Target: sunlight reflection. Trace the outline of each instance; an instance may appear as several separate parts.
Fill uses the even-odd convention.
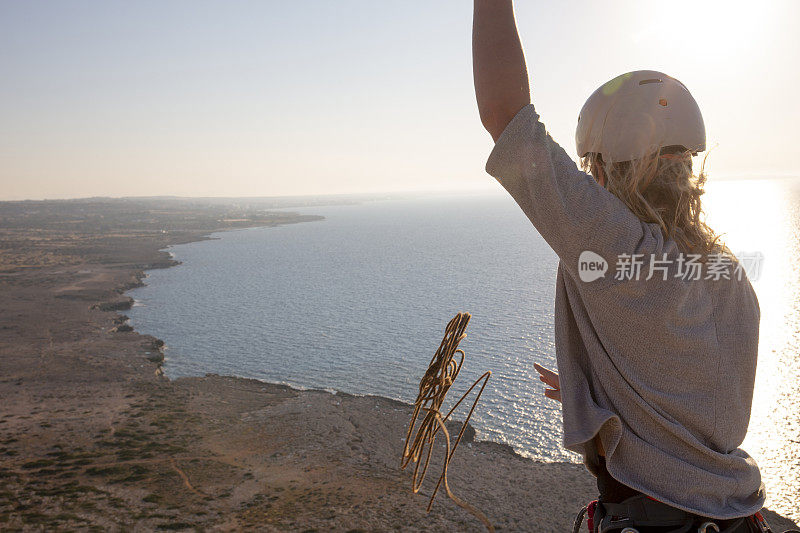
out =
[[[758,461],[767,490],[767,506],[795,519],[800,517],[794,501],[800,489],[800,422],[798,396],[799,373],[796,367],[800,316],[798,305],[798,276],[794,267],[800,259],[800,245],[797,232],[800,204],[798,186],[791,180],[745,180],[709,184],[705,207],[711,227],[720,234],[734,253],[759,251],[763,254],[760,276],[751,281],[759,299],[761,313],[758,366],[749,432],[742,447]]]

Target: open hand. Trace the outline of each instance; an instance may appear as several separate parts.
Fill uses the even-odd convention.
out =
[[[546,388],[544,392],[545,396],[554,400],[561,401],[561,395],[559,378],[558,374],[541,366],[534,362],[534,367],[540,375],[539,378],[542,382],[550,388]]]

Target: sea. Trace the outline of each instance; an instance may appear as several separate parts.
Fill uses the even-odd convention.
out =
[[[171,378],[216,373],[316,389],[383,396],[411,403],[417,397],[419,381],[441,340],[446,324],[458,311],[472,314],[464,341],[465,363],[448,397],[454,401],[486,370],[493,372],[472,419],[480,439],[498,441],[535,460],[580,462],[580,457],[563,449],[560,404],[545,397],[533,363],[556,369],[553,318],[555,277],[558,258],[509,196],[499,190],[482,193],[442,193],[364,201],[356,204],[306,207],[290,211],[325,216],[322,221],[214,233],[211,239],[168,248],[180,266],[148,272],[144,286],[130,292],[136,303],[128,314],[135,329],[166,341],[165,373]],[[757,380],[749,433],[742,447],[758,462],[767,489],[769,506],[787,516],[800,519],[800,357],[800,179],[763,179],[710,182],[704,200],[709,222],[735,253],[761,259],[749,272],[762,312]],[[454,417],[464,417],[468,405]]]

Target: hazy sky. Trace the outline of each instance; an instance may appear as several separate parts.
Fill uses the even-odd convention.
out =
[[[0,1],[0,199],[75,197],[97,195],[257,196],[497,187],[483,169],[492,141],[480,125],[474,100],[470,62],[471,2],[467,0],[261,1]],[[580,105],[597,86],[618,74],[638,69],[662,70],[686,83],[704,112],[710,147],[716,145],[709,158],[711,177],[795,175],[800,137],[800,31],[800,0],[751,2],[683,0],[664,2],[517,1],[517,15],[531,77],[534,103],[555,139],[575,157],[574,130]]]

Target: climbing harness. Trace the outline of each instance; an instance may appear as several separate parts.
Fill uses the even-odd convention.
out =
[[[579,533],[585,515],[589,533],[643,533],[654,527],[663,533],[773,533],[761,512],[729,522],[724,529],[714,521],[670,506],[644,495],[637,495],[617,504],[594,501],[580,510],[574,522],[573,533]],[[796,533],[795,529],[784,533]]]
[[[426,371],[420,382],[418,394],[409,426],[401,461],[401,469],[405,469],[411,462],[415,463],[412,482],[412,489],[415,494],[419,491],[426,474],[433,452],[436,437],[440,430],[445,436],[446,446],[441,475],[431,495],[426,511],[430,511],[439,488],[443,484],[447,495],[455,503],[479,519],[490,532],[494,533],[494,528],[488,519],[481,511],[454,495],[449,486],[447,476],[447,470],[491,374],[491,370],[486,372],[478,378],[443,417],[441,411],[446,395],[459,373],[464,361],[465,355],[464,351],[458,348],[459,342],[466,336],[464,332],[471,317],[470,313],[458,313],[447,325],[442,342],[432,358]],[[445,423],[453,412],[462,402],[480,383],[480,387],[455,442],[451,448],[451,439]],[[415,432],[415,428],[418,418],[424,412],[422,420]],[[455,354],[459,355],[458,361],[454,360]]]

